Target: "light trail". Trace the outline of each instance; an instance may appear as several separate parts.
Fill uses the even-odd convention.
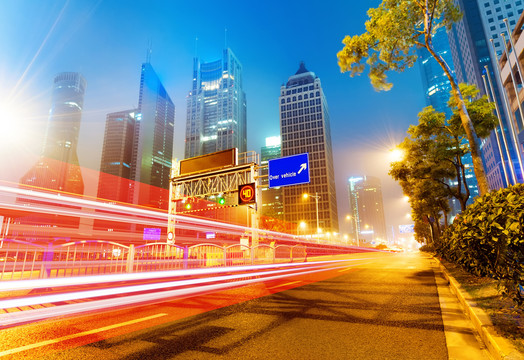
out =
[[[262,278],[248,279],[232,282],[222,282],[215,284],[206,285],[146,294],[130,295],[123,297],[98,300],[87,302],[63,305],[52,307],[8,313],[0,315],[0,326],[7,326],[40,320],[48,318],[76,314],[89,311],[113,309],[117,307],[164,300],[192,296],[197,294],[239,287],[259,282],[276,280],[294,275],[304,275],[346,267],[347,265],[333,267],[308,270],[295,273],[277,274]],[[243,274],[243,277],[250,277],[256,275],[248,274]]]
[[[91,290],[63,293],[62,294],[44,295],[6,300],[0,300],[0,309],[6,309],[27,306],[84,299],[133,293],[145,291],[151,291],[165,288],[169,288],[203,284],[215,282],[225,282],[243,278],[261,276],[260,281],[264,280],[268,275],[282,274],[295,275],[301,274],[303,270],[309,269],[324,268],[325,265],[318,265],[313,263],[306,266],[298,267],[289,269],[264,271],[248,273],[243,272],[239,274],[184,280],[180,280],[150,284],[126,286],[122,287]]]
[[[119,274],[72,277],[26,280],[15,280],[2,283],[1,291],[11,291],[26,290],[40,288],[46,288],[72,286],[76,286],[105,283],[128,281],[147,280],[158,279],[182,276],[194,276],[243,271],[267,270],[275,268],[297,267],[315,264],[325,265],[343,262],[370,260],[367,258],[356,258],[354,259],[328,260],[322,261],[273,264],[238,266],[215,268],[205,268],[178,270],[172,270],[149,272]]]
[[[45,212],[52,210],[66,216],[96,218],[115,221],[129,221],[130,216],[139,216],[141,221],[145,221],[144,217],[150,219],[147,225],[163,226],[167,226],[168,217],[168,213],[159,211],[144,209],[131,206],[120,205],[99,201],[83,199],[61,194],[52,194],[40,191],[23,189],[2,185],[0,185],[0,193],[6,193],[11,195],[18,196],[37,201],[49,201],[61,206],[80,206],[84,208],[114,213],[125,216],[123,218],[114,214],[105,214],[97,213],[91,214],[81,209],[70,209],[66,210],[53,207],[20,206],[16,204],[0,203],[0,206],[7,208],[26,211],[30,211],[35,210]],[[220,232],[233,231],[237,234],[256,231],[265,235],[275,237],[276,240],[282,240],[293,241],[299,243],[317,243],[317,239],[312,240],[302,238],[296,235],[226,223],[181,215],[174,215],[178,227],[196,230],[205,231],[211,228],[215,231]],[[203,228],[195,228],[195,225],[203,226]]]

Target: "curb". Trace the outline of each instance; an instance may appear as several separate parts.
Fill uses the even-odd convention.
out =
[[[524,355],[515,348],[511,342],[497,334],[489,317],[481,308],[479,308],[473,299],[449,273],[445,267],[437,257],[432,257],[438,264],[443,276],[448,282],[451,291],[458,299],[466,315],[471,321],[475,329],[481,338],[491,356],[497,360],[524,360]]]

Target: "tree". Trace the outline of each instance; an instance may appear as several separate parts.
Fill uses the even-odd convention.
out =
[[[337,55],[342,72],[350,71],[352,76],[362,74],[367,64],[370,68],[369,75],[372,85],[378,90],[389,90],[392,86],[387,80],[386,72],[391,70],[401,72],[415,64],[417,57],[415,48],[426,48],[439,64],[450,81],[452,92],[460,121],[469,143],[475,173],[481,196],[489,192],[489,188],[481,157],[479,141],[458,84],[448,65],[444,60],[435,50],[432,43],[432,36],[438,28],[444,26],[449,30],[455,22],[461,19],[460,9],[455,5],[453,0],[383,0],[379,7],[368,10],[369,20],[365,23],[366,32],[360,35],[346,36],[343,41],[344,47]]]
[[[405,195],[409,197],[410,206],[412,210],[412,218],[415,224],[416,241],[422,242],[425,238],[427,243],[437,242],[440,236],[441,231],[440,226],[440,219],[443,214],[447,226],[447,214],[449,210],[448,200],[449,196],[449,192],[445,185],[440,179],[434,180],[428,173],[431,167],[427,161],[427,146],[431,146],[431,140],[427,141],[415,141],[408,137],[399,146],[405,153],[404,160],[392,163],[389,173],[394,179],[398,181]],[[448,169],[445,174],[452,174]]]
[[[390,175],[399,182],[405,194],[409,196],[412,210],[412,217],[415,222],[415,227],[422,238],[428,238],[427,229],[429,224],[431,228],[431,237],[434,241],[439,239],[441,231],[439,219],[444,214],[444,226],[447,227],[448,199],[455,198],[461,203],[461,211],[465,211],[467,202],[470,196],[465,166],[461,158],[470,151],[455,107],[451,120],[447,121],[444,113],[436,112],[433,107],[428,106],[419,115],[419,123],[415,126],[409,126],[408,135],[399,146],[405,154],[403,160],[391,164]],[[471,116],[476,132],[484,137],[490,134],[491,130],[495,128],[497,120],[493,113],[493,104],[485,97],[478,98],[478,89],[472,85],[459,84],[459,86],[466,99],[466,106]],[[451,108],[454,104],[454,98],[452,95],[449,104]]]

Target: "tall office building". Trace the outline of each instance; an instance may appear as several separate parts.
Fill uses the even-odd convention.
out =
[[[263,167],[267,165],[269,160],[279,158],[281,157],[281,141],[280,136],[266,138],[265,146],[261,148],[261,162],[262,168],[260,172],[262,189],[262,205],[261,214],[273,218],[283,220],[283,212],[282,187],[277,187],[271,188],[267,187],[269,182],[267,177],[268,173],[268,169]]]
[[[386,228],[380,179],[372,176],[365,176],[361,177],[352,177],[348,179],[348,191],[351,216],[351,227],[350,236],[353,241],[358,240],[360,244],[366,243],[371,244],[387,240]]]
[[[101,160],[98,196],[103,198],[163,209],[167,209],[169,201],[169,179],[172,161],[175,113],[175,107],[158,76],[149,62],[142,64],[138,104],[138,108],[109,114],[107,115],[102,156]]]
[[[523,4],[521,0],[513,1],[487,0],[480,2],[476,0],[455,0],[463,12],[463,17],[448,34],[456,73],[458,81],[477,85],[482,95],[486,93],[482,74],[491,77],[496,100],[500,111],[504,134],[508,140],[512,138],[508,130],[509,121],[514,121],[513,117],[505,108],[505,103],[502,97],[502,89],[497,73],[494,69],[497,64],[496,56],[491,50],[490,39],[499,39],[493,42],[498,53],[503,49],[500,34],[505,31],[504,18],[509,18],[510,22],[514,24],[518,15],[522,12]],[[486,172],[489,184],[492,189],[503,187],[508,185],[505,180],[502,159],[508,157],[503,148],[503,155],[498,151],[497,136],[501,139],[500,127],[486,139],[482,141],[481,148]],[[514,168],[518,170],[516,148],[512,141],[508,141],[511,163]],[[523,179],[519,171],[518,178]],[[487,73],[484,66],[488,68]]]
[[[165,209],[168,209],[169,197],[168,191],[161,191],[169,189],[170,175],[172,159],[175,113],[175,107],[158,76],[149,62],[142,64],[141,71],[140,88],[138,106],[138,113],[135,117],[136,121],[135,126],[131,168],[131,178],[134,182],[133,193],[133,203],[143,205]]]
[[[242,84],[242,66],[230,49],[224,49],[222,58],[213,62],[201,63],[198,58],[194,58],[193,80],[192,89],[187,98],[186,134],[185,143],[185,158],[188,158],[237,147],[239,153],[247,152],[246,113],[246,97]]]
[[[84,194],[84,185],[78,160],[77,149],[79,132],[86,85],[86,81],[80,73],[64,72],[55,76],[53,86],[51,108],[45,135],[42,154],[37,163],[20,180],[21,184],[29,185],[78,194]]]
[[[433,107],[438,112],[445,113],[447,119],[451,118],[452,112],[448,105],[451,90],[451,83],[440,65],[432,55],[424,48],[418,49],[419,61],[423,85],[426,97],[426,104]],[[454,66],[450,48],[448,36],[445,28],[441,26],[432,37],[432,42],[435,50],[449,66],[454,75]],[[467,186],[470,192],[469,204],[473,203],[475,197],[479,196],[478,185],[473,169],[472,155],[468,153],[462,157],[462,161],[465,166]],[[453,217],[462,209],[459,201],[454,198],[450,200],[450,205],[452,210],[450,216]],[[457,181],[451,178],[451,185],[457,186]],[[465,138],[463,142],[468,142]]]
[[[132,157],[136,123],[138,115],[138,110],[135,109],[108,114],[106,118],[106,122],[100,168],[100,174],[98,186],[98,197],[123,202],[133,202],[130,197],[131,181],[131,167],[134,162]]]
[[[338,232],[338,222],[336,193],[331,140],[329,111],[320,80],[314,73],[306,69],[305,64],[301,62],[298,70],[294,75],[290,76],[287,83],[281,86],[279,101],[280,105],[280,125],[282,145],[282,156],[287,156],[304,153],[309,153],[310,178],[311,182],[307,184],[283,187],[284,211],[284,220],[295,223],[306,222],[310,233],[315,233],[317,214],[320,228],[324,232]],[[305,193],[319,197],[306,199],[301,196]],[[315,200],[318,200],[318,215],[317,213]]]

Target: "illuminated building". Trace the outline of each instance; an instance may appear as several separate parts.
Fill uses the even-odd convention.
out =
[[[230,49],[224,49],[222,59],[205,63],[200,63],[198,58],[194,58],[194,64],[192,88],[187,98],[186,135],[185,140],[185,158],[190,158],[232,148],[238,148],[239,153],[247,152],[246,115],[246,98],[242,85],[242,66]]]
[[[55,76],[53,85],[51,109],[45,135],[42,154],[36,165],[25,174],[20,181],[21,184],[29,185],[78,194],[84,194],[84,185],[78,161],[77,148],[86,85],[86,81],[79,73],[65,72]]]
[[[72,72],[63,72],[54,77],[51,106],[45,135],[42,154],[37,162],[20,180],[20,184],[33,186],[81,195],[84,193],[84,184],[78,159],[77,150],[79,131],[81,121],[84,98],[86,87],[86,81],[81,74]],[[59,224],[63,227],[70,228],[79,228],[80,219],[76,217],[66,217],[50,212],[44,215],[30,215],[16,220],[15,223],[23,225],[36,225],[36,227],[47,227],[51,224]],[[21,228],[20,232],[12,234],[30,241],[44,241],[43,237],[35,237],[33,231]],[[34,206],[39,204],[48,205],[47,203],[19,197],[17,203]],[[63,238],[66,242],[70,238]]]
[[[372,176],[365,176],[361,177],[352,177],[348,179],[348,191],[351,216],[351,226],[350,235],[352,240],[358,240],[360,245],[366,244],[370,245],[379,241],[386,241],[387,237],[382,195],[380,179]]]
[[[160,208],[167,209],[169,200],[169,179],[172,163],[172,154],[174,131],[175,107],[158,76],[149,62],[142,64],[138,108],[138,112],[135,116],[135,127],[131,167],[131,178],[136,184],[132,190],[134,204],[143,205]]]
[[[524,69],[524,62],[522,59],[524,52],[524,48],[522,45],[522,41],[523,37],[522,28],[524,24],[524,14],[519,19],[511,35],[512,37],[512,41],[515,47],[511,52],[517,55],[518,63],[519,67],[515,62],[515,57],[510,55],[512,71],[510,69],[510,63],[505,53],[500,58],[500,63],[502,82],[509,101],[510,110],[514,115],[514,129],[515,133],[518,138],[518,145],[520,149],[520,153],[524,155],[524,122],[520,115],[521,108],[524,112],[524,96],[522,84],[519,80],[519,70]],[[511,74],[513,71],[514,75],[512,79]],[[509,37],[505,38],[509,43]],[[516,168],[520,170],[520,165]],[[513,84],[515,80],[517,84]]]
[[[316,229],[316,199],[304,199],[302,195],[306,193],[312,196],[318,196],[318,210],[319,226],[323,233],[338,232],[338,221],[335,182],[332,152],[329,111],[320,80],[313,72],[307,70],[302,62],[297,72],[289,78],[287,84],[281,86],[279,101],[280,105],[280,125],[282,145],[282,157],[304,153],[309,153],[310,183],[283,187],[284,220],[298,224],[303,221],[307,224],[307,228],[311,230]]]
[[[442,68],[433,56],[424,48],[417,49],[422,80],[425,93],[426,104],[433,107],[436,111],[446,114],[447,119],[451,118],[452,112],[448,105],[451,90],[451,83]],[[454,76],[454,67],[447,33],[445,28],[441,26],[432,37],[433,46],[438,55],[447,63]],[[470,192],[469,204],[473,203],[475,197],[479,196],[478,185],[473,169],[472,154],[468,153],[462,157],[462,161],[465,166],[466,178],[467,185]],[[451,217],[455,216],[461,209],[459,201],[454,198],[449,201],[452,210],[450,216]],[[458,186],[456,179],[450,179],[450,186]],[[462,143],[467,143],[466,138]],[[464,183],[461,188],[464,190]]]
[[[524,6],[522,1],[511,1],[487,0],[480,2],[473,0],[456,0],[464,16],[448,34],[457,79],[459,83],[475,84],[480,90],[482,95],[486,93],[482,75],[489,75],[493,83],[493,89],[500,112],[506,138],[511,139],[508,120],[513,118],[506,110],[502,96],[502,89],[497,72],[494,72],[494,66],[497,66],[497,57],[501,54],[503,47],[501,33],[506,33],[506,26],[502,20],[508,19],[510,28],[514,28],[518,16],[522,13]],[[508,186],[503,174],[504,172],[502,158],[508,158],[504,149],[502,155],[498,149],[496,134],[501,138],[500,127],[487,138],[482,140],[481,147],[486,174],[490,188],[495,189]],[[517,161],[516,148],[512,141],[508,141],[511,165],[518,173],[517,179],[522,179]],[[497,56],[492,52],[490,39],[494,39],[493,43]],[[489,69],[486,73],[485,65]]]
[[[175,114],[175,107],[158,76],[149,62],[142,64],[139,95],[138,108],[109,114],[107,115],[102,156],[101,160],[98,196],[102,198],[126,202],[158,208],[167,209],[169,197],[169,178],[171,169]]]
[[[282,187],[267,188],[268,182],[268,169],[263,167],[260,172],[262,189],[262,205],[261,214],[278,219],[283,219]],[[261,166],[267,166],[269,160],[281,157],[281,143],[280,136],[266,138],[266,145],[261,148]]]
[[[136,118],[139,110],[135,109],[108,114],[106,118],[106,122],[103,147],[100,168],[100,174],[98,186],[98,198],[107,199],[123,202],[132,202],[130,195],[131,164],[134,162],[132,157],[136,123]]]

